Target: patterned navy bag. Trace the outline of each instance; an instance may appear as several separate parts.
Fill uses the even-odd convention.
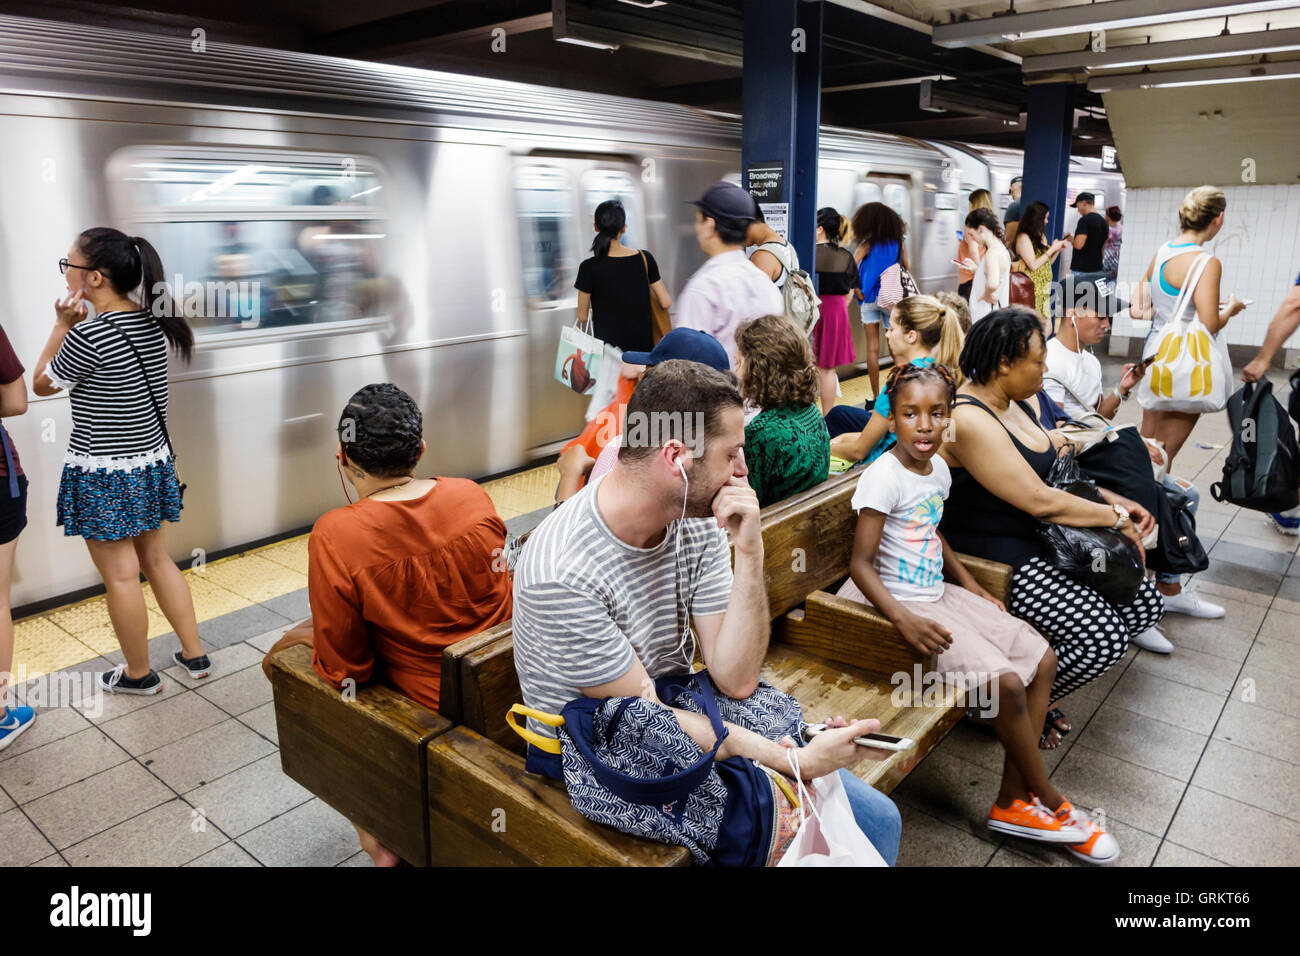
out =
[[[717,742],[705,755],[683,729],[670,709],[640,697],[573,700],[564,707],[559,730],[561,772],[573,806],[584,817],[634,835],[688,848],[698,864],[721,866],[762,866],[770,864],[778,845],[778,817],[783,808],[782,789],[773,775],[748,758],[714,759],[727,732],[724,719],[775,741],[787,736],[799,743],[802,715],[796,700],[763,682],[749,699],[739,701],[717,695],[706,671],[656,680],[658,697],[667,704],[708,716]],[[554,772],[530,748],[530,769]]]

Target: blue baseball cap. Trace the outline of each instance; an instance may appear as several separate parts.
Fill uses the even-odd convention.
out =
[[[755,220],[757,209],[757,204],[751,195],[741,187],[725,181],[719,181],[709,188],[700,199],[691,201],[690,204],[697,206],[705,217],[716,219],[720,218],[737,223],[746,223]]]
[[[621,360],[629,364],[651,366],[670,360],[683,360],[697,362],[721,371],[731,371],[727,353],[719,341],[710,334],[692,328],[678,328],[668,332],[650,352],[627,351],[623,353]]]

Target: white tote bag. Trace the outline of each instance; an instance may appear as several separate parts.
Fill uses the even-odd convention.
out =
[[[801,779],[795,747],[786,754],[792,765],[801,803],[801,820],[798,831],[777,864],[778,867],[884,867],[889,866],[857,824],[839,773],[831,773],[815,779],[809,791]]]
[[[1221,340],[1222,332],[1213,336],[1199,319],[1192,295],[1210,257],[1203,253],[1192,266],[1176,304],[1172,318],[1161,333],[1157,342],[1154,361],[1140,383],[1138,396],[1141,407],[1148,410],[1200,413],[1221,411],[1225,406],[1231,390],[1233,372],[1225,341]]]
[[[582,395],[590,395],[597,385],[606,343],[592,335],[592,325],[590,320],[582,327],[565,325],[562,329],[557,351],[554,375],[556,380]]]

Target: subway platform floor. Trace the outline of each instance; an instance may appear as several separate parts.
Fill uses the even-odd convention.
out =
[[[30,692],[52,673],[74,694],[72,704],[41,709],[35,725],[0,755],[0,865],[275,866],[370,866],[347,820],[282,774],[270,686],[259,666],[265,650],[307,612],[305,535],[215,562],[187,574],[213,665],[213,676],[195,683],[169,660],[178,643],[150,597],[151,657],[166,686],[156,697],[74,695],[92,673],[121,661],[101,597],[18,621],[15,666]],[[1166,615],[1161,627],[1177,649],[1167,657],[1132,648],[1122,663],[1060,703],[1074,729],[1046,758],[1055,785],[1080,805],[1100,811],[1122,847],[1121,866],[1300,865],[1300,540],[1271,531],[1264,516],[1213,502],[1208,485],[1218,479],[1228,433],[1226,414],[1203,417],[1176,463],[1175,474],[1194,480],[1203,495],[1197,527],[1213,563],[1190,583],[1193,589],[1228,610],[1221,621]],[[905,822],[899,865],[1081,865],[1062,851],[990,833],[984,822],[1000,778],[1002,749],[985,729],[962,721],[893,793]],[[555,467],[546,466],[485,485],[513,531],[535,522],[553,498]],[[843,402],[863,401],[866,378],[845,382]],[[1135,400],[1121,407],[1120,420],[1134,421],[1141,412]],[[1118,378],[1119,362],[1103,357],[1107,383]],[[1275,394],[1286,396],[1285,376],[1276,373]]]

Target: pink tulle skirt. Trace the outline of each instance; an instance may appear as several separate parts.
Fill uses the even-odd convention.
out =
[[[847,294],[825,296],[821,299],[820,320],[813,333],[813,348],[817,366],[824,369],[832,369],[842,365],[853,364],[856,360],[852,333],[847,307]]]

